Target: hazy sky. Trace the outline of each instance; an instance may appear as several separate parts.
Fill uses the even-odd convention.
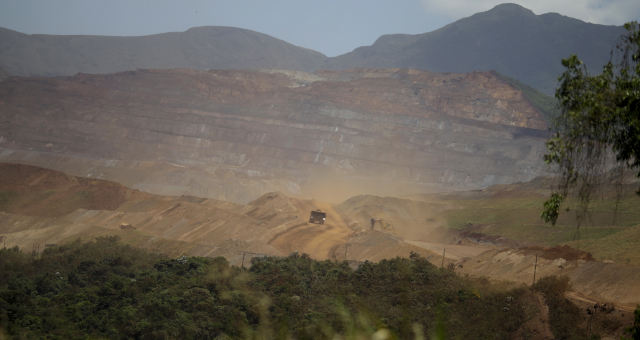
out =
[[[240,27],[265,33],[297,45],[313,49],[330,56],[346,53],[359,46],[372,44],[380,35],[395,33],[422,33],[434,30],[460,18],[490,9],[501,2],[492,0],[153,0],[0,0],[0,26],[26,33],[116,35],[142,35],[174,31],[183,31],[193,26],[215,25]],[[537,14],[555,12],[593,23],[620,25],[627,21],[640,19],[640,0],[527,0],[514,2],[532,10]]]

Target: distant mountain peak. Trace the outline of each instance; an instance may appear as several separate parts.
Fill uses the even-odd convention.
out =
[[[264,34],[259,32],[258,32],[247,29],[237,27],[225,26],[195,26],[190,28],[185,31],[186,32],[222,32],[226,31],[241,32],[247,32],[259,34]]]
[[[609,53],[624,30],[622,27],[590,24],[577,19],[551,13],[537,15],[532,11],[517,4],[503,3],[489,10],[466,17],[431,32],[413,35],[389,35],[380,37],[373,45],[360,47],[349,53],[328,60],[328,68],[337,69],[347,69],[357,67],[382,68],[401,67],[443,72],[464,72],[493,70],[531,86],[547,94],[552,95],[557,85],[557,79],[563,71],[561,60],[572,54],[577,54],[593,70],[597,70],[609,60]]]
[[[500,15],[528,15],[535,16],[534,12],[520,5],[513,3],[503,3],[496,6],[486,13],[494,13]]]
[[[214,69],[271,69],[315,70],[323,63],[326,57],[321,53],[293,45],[282,40],[265,34],[245,29],[221,26],[202,26],[191,28],[183,32],[172,32],[141,36],[119,37],[75,35],[27,35],[6,29],[0,29],[0,67],[8,74],[19,76],[42,75],[48,76],[61,75],[71,75],[79,72],[88,73],[109,73],[146,68],[162,69],[175,68]]]

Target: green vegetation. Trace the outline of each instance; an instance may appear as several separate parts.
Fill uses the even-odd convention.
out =
[[[640,251],[638,246],[640,243],[640,225],[628,228],[622,230],[600,238],[595,238],[585,239],[578,241],[567,242],[567,244],[573,247],[578,247],[591,253],[596,259],[607,260],[611,260],[618,263],[631,264],[640,264]],[[587,232],[590,232],[589,228],[585,228]]]
[[[537,291],[540,291],[543,295],[546,303],[549,308],[549,317],[551,329],[556,339],[583,339],[587,338],[586,333],[580,326],[583,321],[580,315],[579,308],[563,297],[564,292],[569,288],[569,280],[565,278],[546,277],[536,282],[533,288]]]
[[[448,338],[503,339],[534,334],[526,325],[539,311],[535,303],[535,292],[525,288],[502,290],[485,282],[461,278],[449,270],[439,269],[415,254],[408,259],[395,258],[375,264],[366,262],[354,271],[345,263],[313,260],[306,256],[294,255],[284,258],[267,257],[254,259],[250,271],[231,266],[222,258],[182,257],[171,259],[120,244],[115,237],[105,237],[89,243],[77,243],[46,249],[41,257],[32,257],[15,248],[0,250],[0,334],[18,338],[265,338],[330,338],[339,333],[348,339],[386,333],[392,338],[405,339],[444,336]],[[561,292],[567,286],[547,284],[542,279],[535,288],[543,293],[552,313],[561,313],[553,330],[563,335],[581,334],[578,309],[563,298]]]
[[[545,224],[540,218],[540,208],[546,199],[543,194],[518,189],[506,197],[498,195],[467,199],[452,198],[448,201],[456,208],[445,211],[444,215],[448,228],[463,230],[472,226],[477,227],[474,231],[490,235],[500,236],[517,241],[548,246],[567,244],[591,253],[595,258],[611,260],[621,263],[640,264],[640,247],[637,246],[640,241],[640,211],[637,207],[640,203],[640,198],[630,191],[621,198],[615,213],[616,203],[612,194],[592,203],[589,214],[577,235],[575,214],[562,214],[554,227]],[[569,207],[577,204],[570,199],[563,204]]]
[[[15,191],[0,191],[0,209],[3,209],[7,207],[18,195]]]
[[[539,111],[543,114],[545,120],[549,125],[559,115],[560,111],[556,100],[552,97],[540,92],[537,90],[517,80],[496,72],[499,77],[512,86],[520,90],[525,98]]]
[[[628,333],[631,335],[631,339],[636,340],[640,340],[640,306],[638,306],[634,313],[635,319],[634,317],[634,322],[633,326],[628,329]]]
[[[579,203],[576,226],[578,230],[586,218],[590,203],[607,173],[617,174],[621,183],[625,169],[640,170],[640,27],[637,22],[625,23],[626,33],[619,48],[618,63],[608,62],[599,75],[589,75],[583,63],[574,55],[561,61],[566,70],[559,79],[560,83],[555,95],[562,111],[554,121],[553,128],[556,134],[546,142],[548,151],[544,158],[547,163],[555,166],[561,177],[558,192],[554,192],[544,208],[542,215],[545,221],[555,224],[561,209],[559,203],[573,193]],[[615,161],[618,166],[617,171],[610,172],[610,164]]]

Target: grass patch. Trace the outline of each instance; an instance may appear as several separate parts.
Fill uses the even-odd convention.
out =
[[[610,198],[598,199],[593,201],[589,212],[578,233],[576,226],[575,201],[569,201],[566,205],[570,207],[569,211],[563,210],[556,226],[542,223],[540,216],[545,196],[531,195],[527,197],[486,197],[470,199],[456,199],[450,200],[456,208],[443,212],[447,227],[460,230],[472,225],[478,227],[480,232],[490,235],[498,235],[524,243],[531,243],[546,246],[566,244],[591,252],[597,259],[611,259],[617,262],[640,264],[640,247],[637,247],[640,236],[637,225],[640,221],[640,197],[631,194],[624,197],[618,204],[618,212],[614,219],[615,200]]]
[[[525,98],[538,110],[542,113],[547,124],[551,124],[554,118],[559,115],[560,111],[557,101],[554,97],[546,95],[531,87],[522,83],[517,80],[501,74],[497,73],[499,77],[510,85],[520,90]]]
[[[82,190],[75,193],[75,198],[82,201],[90,200],[92,197],[92,193],[88,191],[84,190]]]
[[[17,197],[18,196],[17,192],[13,191],[0,191],[0,209],[4,209],[10,205]]]
[[[596,258],[602,260],[611,260],[618,263],[633,264],[640,264],[640,250],[638,245],[640,244],[640,224],[636,226],[624,229],[616,233],[597,238],[593,238],[585,240],[568,242],[566,243],[573,247],[579,247],[584,250],[590,252]]]

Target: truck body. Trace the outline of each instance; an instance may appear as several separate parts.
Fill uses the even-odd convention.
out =
[[[320,224],[324,224],[326,220],[326,213],[319,210],[312,210],[310,214],[309,223]]]

